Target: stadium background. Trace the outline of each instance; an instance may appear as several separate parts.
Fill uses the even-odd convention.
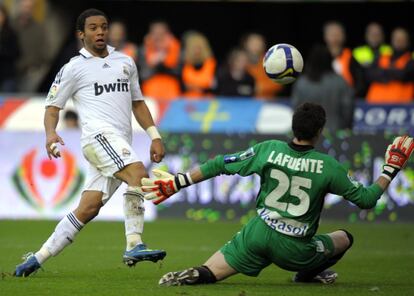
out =
[[[187,30],[197,30],[204,33],[210,41],[215,54],[219,60],[224,60],[229,50],[240,43],[240,39],[243,34],[250,32],[258,32],[264,35],[269,45],[282,42],[293,44],[301,51],[305,58],[311,44],[322,42],[322,27],[327,21],[338,20],[345,25],[347,33],[347,45],[353,47],[363,44],[366,25],[373,21],[379,21],[383,26],[387,37],[393,28],[400,26],[407,28],[413,28],[413,22],[410,12],[414,6],[413,1],[388,1],[382,2],[358,1],[231,1],[69,1],[49,1],[66,25],[63,29],[67,38],[63,46],[67,46],[74,37],[67,32],[74,27],[78,12],[90,7],[98,7],[108,12],[111,19],[126,21],[129,38],[137,44],[141,43],[151,21],[160,19],[168,22],[175,36],[180,36]],[[42,86],[42,90],[47,92],[49,85],[60,65],[56,65],[55,71],[51,71],[51,75]]]
[[[327,196],[320,232],[327,232],[344,227],[355,235],[355,246],[335,268],[340,274],[339,283],[329,287],[295,285],[291,283],[291,274],[270,266],[257,279],[239,275],[219,284],[200,287],[157,288],[157,281],[165,272],[200,263],[225,243],[254,213],[254,200],[258,182],[257,178],[221,177],[190,187],[157,208],[147,202],[146,219],[154,222],[145,224],[145,240],[154,248],[162,247],[168,251],[168,258],[158,267],[145,262],[130,270],[122,265],[120,258],[124,248],[124,235],[122,219],[122,188],[102,210],[98,219],[118,222],[94,222],[84,228],[74,244],[44,266],[44,270],[27,279],[12,278],[10,273],[19,261],[21,254],[37,250],[64,215],[76,206],[84,177],[86,164],[79,149],[79,130],[66,130],[60,122],[59,131],[66,143],[61,160],[49,161],[44,151],[43,112],[46,93],[58,70],[68,59],[66,51],[73,43],[75,18],[83,9],[91,7],[102,9],[113,19],[121,19],[126,22],[130,40],[140,45],[150,22],[156,19],[166,19],[177,38],[188,29],[196,29],[206,34],[219,61],[225,60],[228,50],[239,43],[241,35],[252,30],[262,33],[270,44],[284,42],[293,44],[304,54],[305,62],[311,44],[322,42],[322,26],[328,20],[339,20],[346,26],[348,46],[353,47],[364,43],[364,27],[373,20],[383,24],[387,43],[392,29],[401,25],[413,33],[414,23],[412,16],[413,1],[378,2],[368,1],[280,1],[215,1],[211,2],[137,1],[86,1],[38,0],[34,17],[44,22],[51,42],[48,46],[49,64],[35,91],[0,94],[0,295],[240,295],[363,295],[412,295],[414,289],[410,272],[414,268],[413,251],[414,163],[412,159],[373,210],[360,210],[336,196]],[[168,154],[162,166],[174,172],[184,171],[218,153],[242,150],[261,140],[273,138],[287,140],[290,136],[291,105],[288,88],[286,94],[274,100],[241,99],[230,97],[196,101],[181,99],[170,101],[147,98],[147,102],[162,133]],[[414,104],[375,105],[366,103],[361,97],[356,104],[353,131],[325,131],[318,148],[337,158],[350,170],[352,177],[367,185],[380,174],[385,148],[395,135],[414,131]],[[134,123],[135,134],[134,147],[150,171],[153,166],[148,159],[148,136]],[[14,14],[19,0],[0,0]]]
[[[56,23],[58,29],[48,31],[54,47],[58,49],[42,82],[38,86],[38,94],[5,94],[1,95],[0,122],[1,157],[2,161],[0,199],[1,203],[0,218],[58,218],[75,206],[79,196],[84,174],[85,164],[78,148],[78,132],[67,132],[67,158],[53,162],[46,160],[43,150],[42,120],[44,96],[55,74],[65,61],[65,50],[74,40],[74,21],[79,11],[89,7],[97,7],[107,12],[111,19],[124,21],[127,26],[129,39],[139,45],[153,19],[163,19],[170,24],[172,32],[178,37],[187,30],[199,30],[207,36],[219,61],[224,60],[229,49],[238,43],[244,33],[254,31],[263,34],[270,44],[284,42],[293,44],[306,56],[310,44],[322,41],[322,25],[332,19],[343,22],[347,32],[347,45],[352,47],[364,43],[364,28],[370,21],[380,21],[384,28],[386,37],[395,26],[414,27],[410,12],[414,5],[410,2],[384,3],[356,2],[349,3],[259,2],[192,2],[90,1],[40,1],[46,5],[37,10],[46,24]],[[292,112],[289,97],[279,97],[275,100],[266,101],[219,97],[207,100],[189,101],[184,98],[171,101],[147,99],[158,125],[163,133],[168,153],[163,165],[174,172],[182,171],[217,154],[241,150],[258,141],[271,138],[288,139]],[[357,180],[367,185],[378,176],[383,157],[383,151],[394,134],[414,131],[414,108],[412,104],[398,105],[372,105],[359,98],[355,111],[353,131],[326,132],[319,148],[339,159]],[[258,186],[256,178],[219,177],[216,181],[207,182],[186,190],[157,209],[148,203],[147,219],[152,220],[158,217],[177,217],[214,222],[220,219],[244,221],[254,213],[254,199]],[[360,220],[413,221],[411,213],[414,201],[413,160],[403,174],[400,174],[374,210],[360,210],[335,196],[327,197],[325,216],[355,221]],[[120,196],[115,196],[101,214],[99,219],[122,219]],[[146,135],[136,125],[136,147],[150,170],[151,166],[145,151]],[[17,4],[12,1],[5,1],[11,8]]]

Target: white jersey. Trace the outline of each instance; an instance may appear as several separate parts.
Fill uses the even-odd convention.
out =
[[[109,54],[103,58],[94,56],[83,47],[80,51],[80,55],[73,58],[65,65],[61,69],[51,87],[47,96],[46,102],[46,106],[55,106],[63,109],[68,99],[72,98],[78,113],[82,130],[81,145],[84,146],[88,144],[91,138],[100,133],[105,132],[111,132],[123,137],[130,143],[132,139],[131,114],[132,106],[132,101],[144,100],[139,86],[137,69],[135,63],[132,58],[115,50],[113,47],[107,46]]]

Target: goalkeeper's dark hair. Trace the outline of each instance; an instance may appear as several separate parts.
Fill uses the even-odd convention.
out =
[[[76,30],[83,32],[84,32],[85,28],[85,23],[87,18],[93,16],[104,16],[109,23],[109,20],[106,14],[102,11],[94,8],[90,8],[82,12],[78,17],[76,23]]]
[[[317,137],[320,131],[324,126],[326,122],[326,113],[324,109],[321,105],[313,103],[303,103],[296,108],[293,115],[292,124],[292,129],[295,137],[299,140],[312,140]]]

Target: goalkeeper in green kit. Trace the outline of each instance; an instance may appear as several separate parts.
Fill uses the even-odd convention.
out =
[[[337,273],[328,269],[340,260],[353,243],[353,235],[344,229],[325,234],[316,235],[325,195],[331,193],[339,195],[361,208],[372,208],[393,179],[404,166],[414,149],[413,139],[407,136],[397,137],[387,150],[382,174],[373,185],[366,187],[349,179],[347,172],[335,159],[314,149],[326,121],[325,111],[319,104],[304,103],[297,108],[293,115],[292,126],[294,138],[290,143],[274,140],[265,141],[254,146],[243,152],[223,156],[219,155],[187,173],[174,175],[154,169],[155,179],[142,178],[143,190],[147,192],[146,198],[158,204],[183,188],[221,174],[246,176],[256,173],[261,177],[261,185],[256,202],[257,216],[252,219],[226,244],[206,261],[203,265],[165,274],[159,281],[159,285],[189,285],[214,283],[235,274],[240,273],[250,276],[257,276],[267,265],[274,264],[286,270],[297,272],[293,280],[297,282],[310,282],[333,283],[337,277]]]

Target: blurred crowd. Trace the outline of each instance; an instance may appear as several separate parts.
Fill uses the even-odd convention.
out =
[[[386,43],[383,29],[380,23],[371,23],[366,27],[365,44],[352,49],[346,46],[346,29],[341,23],[334,21],[326,23],[323,28],[323,43],[310,46],[310,50],[298,48],[306,58],[304,72],[289,90],[269,80],[262,69],[262,60],[266,50],[271,44],[267,44],[265,37],[259,33],[248,33],[241,37],[238,46],[230,50],[225,60],[217,60],[208,39],[203,33],[196,31],[188,31],[178,38],[172,32],[167,21],[157,20],[152,22],[140,46],[129,39],[126,25],[121,21],[113,20],[109,30],[109,44],[133,58],[136,62],[139,70],[141,86],[144,95],[160,99],[173,100],[182,97],[193,99],[221,96],[255,98],[273,100],[290,96],[295,105],[305,100],[326,100],[326,104],[341,110],[351,110],[356,97],[374,103],[403,103],[412,102],[414,97],[414,73],[413,54],[410,50],[410,36],[406,29],[398,27],[393,30],[390,37],[390,44]],[[32,82],[36,75],[47,61],[47,43],[44,25],[34,17],[34,0],[21,0],[12,19],[4,6],[0,4],[0,92],[29,91],[36,91]],[[73,55],[82,45],[77,41],[68,51],[66,59]]]
[[[25,92],[30,92],[35,91],[42,78],[46,73],[51,60],[48,48],[48,43],[46,30],[41,13],[44,11],[45,1],[21,0],[13,5],[9,5],[9,9],[2,3],[0,3],[0,92],[14,92],[18,91]],[[14,11],[12,18],[9,11],[12,6]]]
[[[264,36],[258,33],[249,33],[242,37],[239,45],[229,51],[226,61],[219,63],[216,59],[208,39],[201,32],[191,31],[184,33],[180,40],[173,36],[167,23],[162,21],[152,22],[142,45],[138,46],[128,41],[125,25],[120,22],[113,23],[110,27],[110,44],[134,58],[140,70],[143,93],[148,96],[165,99],[174,99],[181,96],[195,99],[208,97],[212,95],[227,96],[255,97],[266,99],[275,99],[283,93],[283,86],[273,83],[266,77],[262,67],[262,60],[268,45]],[[312,88],[319,84],[325,94],[330,87],[349,97],[365,98],[368,102],[383,103],[398,103],[411,102],[414,97],[414,80],[413,55],[410,49],[409,33],[403,28],[395,28],[391,34],[391,44],[386,44],[383,29],[379,23],[370,23],[366,29],[366,44],[353,49],[346,47],[346,34],[344,26],[338,22],[333,21],[325,24],[323,31],[324,44],[314,46],[306,55],[305,72],[293,86],[292,94],[295,99],[301,100],[301,93],[310,94],[304,88]],[[319,95],[315,89],[315,96]]]

